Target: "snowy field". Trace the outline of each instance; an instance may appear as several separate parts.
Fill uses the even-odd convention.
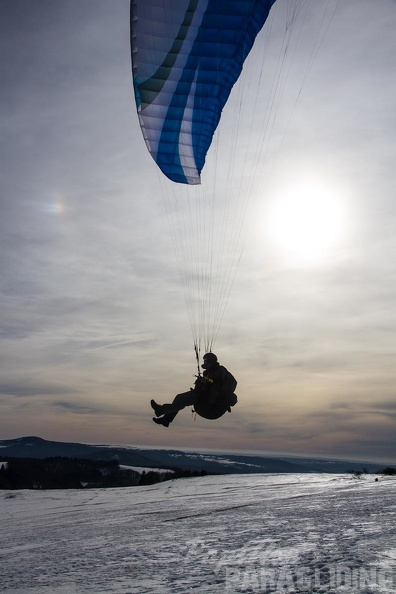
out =
[[[214,476],[170,481],[151,486],[101,490],[67,491],[0,491],[0,594],[65,594],[104,593],[131,594],[277,592],[357,593],[362,594],[396,592],[396,478],[367,475],[359,479],[346,475],[301,474],[261,475]]]

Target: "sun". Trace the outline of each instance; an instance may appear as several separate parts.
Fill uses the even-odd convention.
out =
[[[267,219],[269,236],[274,247],[281,252],[283,256],[297,263],[304,264],[316,263],[321,260],[329,258],[340,243],[345,228],[345,215],[340,194],[336,189],[331,190],[316,183],[305,183],[285,189],[273,202],[270,208]]]

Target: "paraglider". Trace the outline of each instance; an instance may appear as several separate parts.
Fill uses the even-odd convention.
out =
[[[175,397],[172,403],[160,405],[151,399],[151,405],[156,416],[152,420],[157,424],[167,427],[174,420],[179,411],[188,406],[193,406],[196,413],[200,416],[207,419],[215,419],[219,418],[227,412],[231,412],[231,407],[237,403],[237,397],[235,393],[237,382],[231,373],[223,366],[219,364],[217,357],[214,353],[208,353],[204,355],[202,367],[204,370],[203,374],[198,376],[194,387],[187,392],[179,394]]]
[[[220,0],[170,0],[165,3],[158,0],[131,0],[131,44],[134,90],[140,125],[149,152],[163,173],[174,182],[193,185],[201,183],[200,176],[213,135],[218,125],[223,108],[242,70],[243,64],[252,47],[257,34],[264,24],[275,0],[247,0],[228,2]],[[200,338],[195,338],[194,343],[198,366],[198,377],[194,387],[188,392],[177,395],[172,404],[160,405],[152,401],[156,423],[168,426],[183,407],[193,405],[197,414],[207,418],[219,418],[237,402],[234,393],[236,382],[231,374],[218,363],[216,356],[209,352],[204,357],[204,375],[200,375],[199,362]],[[214,337],[206,345],[209,351]],[[229,376],[233,385],[229,387]]]

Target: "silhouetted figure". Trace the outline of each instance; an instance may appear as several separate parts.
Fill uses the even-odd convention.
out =
[[[238,383],[230,372],[223,366],[219,364],[215,354],[210,352],[204,355],[202,367],[204,370],[202,376],[198,376],[194,387],[187,392],[176,395],[172,403],[160,405],[151,399],[151,404],[156,416],[153,420],[156,423],[168,427],[180,410],[188,406],[193,406],[196,413],[201,416],[207,419],[216,419],[223,415],[227,411],[231,412],[231,407],[237,403],[237,396],[233,393]]]

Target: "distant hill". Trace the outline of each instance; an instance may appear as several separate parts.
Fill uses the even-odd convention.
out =
[[[31,436],[8,440],[0,440],[0,459],[5,459],[9,457],[26,458],[46,458],[59,456],[73,458],[108,461],[115,460],[120,464],[133,467],[175,469],[206,472],[220,474],[277,473],[308,473],[312,472],[339,473],[365,468],[370,472],[375,472],[381,469],[384,465],[361,462],[353,462],[334,460],[323,460],[304,458],[273,458],[249,455],[189,453],[177,450],[147,449],[129,446],[105,445],[97,445],[77,443],[48,441],[39,437]]]

